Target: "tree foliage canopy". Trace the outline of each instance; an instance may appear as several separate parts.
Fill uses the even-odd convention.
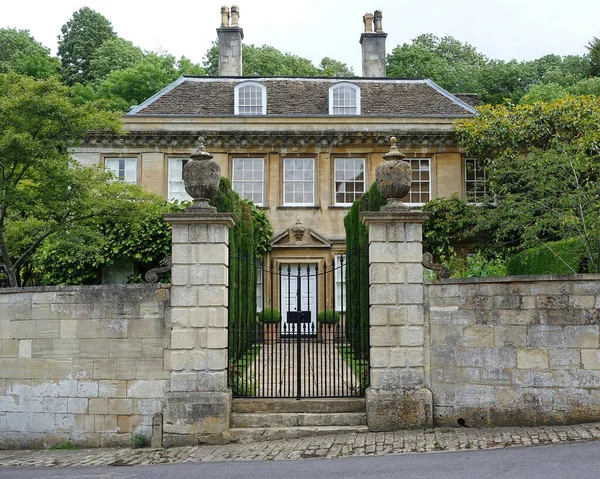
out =
[[[50,51],[34,39],[27,30],[19,30],[8,28],[0,29],[0,73],[6,73],[11,71],[36,78],[45,78],[58,74],[59,61],[50,55]]]
[[[0,74],[0,250],[2,266],[12,287],[21,283],[20,273],[31,255],[47,237],[68,227],[72,223],[110,211],[115,214],[122,208],[127,209],[125,199],[133,197],[131,192],[116,183],[107,183],[105,175],[93,169],[80,167],[71,160],[68,150],[90,130],[109,130],[116,133],[121,127],[118,118],[108,112],[99,110],[91,105],[76,107],[69,100],[67,87],[61,85],[56,77],[38,80],[12,73]]]
[[[318,68],[310,60],[290,53],[283,53],[272,46],[264,45],[259,47],[252,45],[242,44],[242,72],[244,76],[297,76],[301,77],[320,76],[343,77],[354,76],[352,69],[343,63],[328,57],[323,58]],[[204,62],[206,74],[217,77],[219,69],[219,48],[216,41],[207,52]]]
[[[468,154],[487,162],[489,202],[481,217],[485,229],[492,234],[492,247],[507,253],[527,247],[537,246],[541,243],[574,237],[583,244],[591,266],[595,261],[600,229],[600,109],[600,98],[589,96],[568,96],[554,102],[517,105],[484,106],[479,109],[479,115],[471,120],[457,122],[458,141],[466,148]]]
[[[69,21],[62,26],[58,44],[58,54],[61,60],[61,72],[67,85],[72,85],[78,82],[84,84],[92,79],[90,71],[91,62],[96,52],[104,42],[116,36],[110,21],[101,14],[87,7],[84,7],[74,13]]]

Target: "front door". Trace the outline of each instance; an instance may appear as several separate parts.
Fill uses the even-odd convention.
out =
[[[282,264],[281,285],[281,292],[282,334],[296,334],[299,323],[301,334],[316,334],[317,314],[317,295],[316,264],[302,263]],[[310,313],[310,318],[305,314],[302,323],[295,322],[293,317],[287,313],[299,311]]]

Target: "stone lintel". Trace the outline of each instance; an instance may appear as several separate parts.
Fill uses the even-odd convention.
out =
[[[363,225],[369,226],[372,224],[379,224],[383,223],[387,224],[392,223],[412,223],[423,224],[429,217],[431,213],[428,212],[399,209],[397,210],[391,210],[375,212],[360,212],[360,219]]]
[[[215,213],[211,212],[201,213],[196,212],[192,213],[166,214],[162,216],[167,222],[173,225],[198,224],[221,224],[231,228],[235,226],[236,218],[235,213]]]

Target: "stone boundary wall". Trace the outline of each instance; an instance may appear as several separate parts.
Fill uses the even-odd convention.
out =
[[[425,290],[425,311],[428,327],[429,386],[432,390],[435,422],[439,425],[455,425],[458,418],[463,418],[467,425],[522,425],[571,423],[600,420],[600,352],[599,335],[600,313],[600,275],[578,275],[574,276],[534,276],[428,281]]]
[[[165,370],[165,354],[170,334],[169,304],[171,291],[168,286],[145,285],[120,285],[0,289],[0,448],[33,447],[46,447],[71,441],[83,446],[130,446],[132,433],[141,433],[150,438],[153,414],[162,411],[169,381],[169,371]]]

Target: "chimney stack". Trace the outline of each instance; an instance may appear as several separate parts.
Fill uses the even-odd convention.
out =
[[[386,58],[385,41],[388,34],[383,32],[382,25],[382,14],[381,10],[376,10],[374,14],[366,13],[363,17],[363,21],[365,29],[360,38],[360,43],[362,47],[362,77],[386,77]]]
[[[243,31],[239,26],[239,6],[232,6],[231,9],[224,5],[221,9],[221,27],[217,29],[219,48],[219,76],[242,76],[242,49]]]

